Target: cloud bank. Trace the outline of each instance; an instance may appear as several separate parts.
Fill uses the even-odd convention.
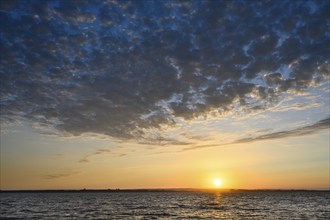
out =
[[[124,140],[163,140],[163,137],[150,137],[148,130],[177,125],[181,121],[188,121],[215,111],[220,114],[240,108],[252,111],[265,108],[274,102],[282,93],[299,92],[329,77],[330,34],[329,1],[202,1],[117,1],[36,1],[1,1],[0,65],[1,119],[2,123],[12,123],[22,121],[30,121],[57,134],[78,136],[87,133],[96,133]]]

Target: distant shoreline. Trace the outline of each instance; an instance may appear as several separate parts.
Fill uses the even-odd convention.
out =
[[[0,190],[0,193],[63,193],[61,192],[68,193],[72,193],[81,192],[85,193],[96,192],[105,192],[109,193],[124,192],[330,192],[330,189],[195,189],[191,188],[163,189],[121,189],[117,188],[119,189],[57,189],[35,190]]]

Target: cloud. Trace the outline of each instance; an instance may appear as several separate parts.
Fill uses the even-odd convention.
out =
[[[298,111],[312,108],[321,107],[323,103],[317,102],[313,102],[315,103],[300,103],[294,104],[287,106],[279,106],[273,109],[274,112],[278,112],[293,111]]]
[[[78,161],[80,163],[88,163],[91,161],[88,159],[89,155],[88,155]]]
[[[180,145],[178,146],[185,145],[189,145],[192,143],[187,141],[182,141],[174,139],[160,137],[159,135],[152,135],[152,137],[148,138],[145,140],[139,142],[139,144],[150,145],[155,145],[155,144],[160,146],[171,145]]]
[[[179,120],[187,121],[206,115],[211,111],[226,112],[238,107],[252,111],[266,107],[282,94],[291,91],[300,91],[318,83],[329,74],[329,1],[311,1],[302,5],[300,1],[254,1],[250,2],[228,1],[174,1],[158,3],[151,1],[116,2],[112,1],[44,1],[31,0],[23,2],[1,1],[0,15],[1,19],[0,89],[1,123],[15,123],[21,121],[31,121],[50,133],[68,136],[77,136],[87,133],[96,133],[124,140],[137,140],[141,142],[165,142],[166,137],[150,137],[149,130],[156,129],[160,130],[168,126],[177,126]]]
[[[96,155],[108,154],[112,155],[114,157],[123,157],[127,155],[126,153],[120,153],[114,152],[109,149],[98,149],[93,152],[84,156],[84,157],[77,162],[82,163],[87,163],[91,162],[91,157],[98,156]]]
[[[226,144],[205,144],[197,145],[189,147],[182,149],[182,151],[194,150],[199,149],[205,148],[216,147],[220,146],[229,145],[225,143]]]
[[[66,155],[62,154],[58,153],[60,154],[55,154],[51,155],[51,159],[57,160],[61,160],[65,158],[65,156]]]
[[[78,174],[80,172],[67,172],[65,173],[49,174],[43,175],[43,178],[47,180],[51,180],[61,178],[70,177],[70,176]]]
[[[310,134],[322,129],[329,129],[330,127],[330,118],[327,118],[316,123],[308,126],[302,127],[292,130],[286,131],[282,131],[259,136],[252,138],[244,138],[233,142],[232,144],[239,143],[247,143],[256,141],[269,140],[283,138],[299,136]]]
[[[301,136],[311,134],[320,130],[325,129],[329,129],[330,127],[330,118],[326,118],[328,119],[321,120],[317,122],[314,124],[302,127],[297,128],[292,130],[283,131],[270,133],[264,135],[260,135],[255,137],[243,138],[230,142],[226,143],[210,144],[201,144],[188,147],[183,149],[182,151],[192,150],[206,148],[213,147],[226,146],[230,145],[235,144],[249,143],[258,141],[271,140],[284,138]],[[270,130],[266,130],[266,132],[268,131]]]

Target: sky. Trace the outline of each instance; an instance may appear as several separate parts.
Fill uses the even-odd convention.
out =
[[[265,1],[205,1],[130,1],[72,0],[48,1],[26,0],[0,0],[0,18],[0,120],[1,124],[0,185],[1,190],[20,189],[49,189],[168,188],[313,189],[330,189],[329,103],[330,43],[330,2],[326,0]],[[221,180],[222,186],[213,185],[216,179]]]

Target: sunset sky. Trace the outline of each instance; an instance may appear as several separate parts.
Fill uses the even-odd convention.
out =
[[[330,189],[329,105],[330,41],[330,0],[294,1],[124,1],[72,1],[7,1],[1,0],[0,19],[0,87],[1,127],[0,186],[1,190],[22,189],[192,188],[292,189]]]

